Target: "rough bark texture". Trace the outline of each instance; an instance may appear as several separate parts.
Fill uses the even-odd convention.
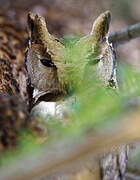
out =
[[[110,33],[109,40],[109,41],[113,43],[115,47],[116,46],[120,44],[122,44],[126,42],[136,38],[140,36],[140,23],[136,23],[138,24],[135,24],[120,30],[120,31],[112,33],[111,35]]]
[[[27,99],[26,86],[26,75],[24,65],[24,59],[25,43],[26,35],[24,30],[21,30],[18,26],[18,22],[14,23],[10,18],[3,14],[1,14],[0,17],[0,149],[6,148],[10,148],[16,144],[17,143],[18,135],[22,128],[24,128],[27,121],[27,105],[25,102],[26,97]]]
[[[0,150],[2,150],[5,148],[11,148],[16,145],[18,136],[21,132],[21,129],[25,127],[27,123],[27,108],[25,102],[18,96],[11,96],[7,94],[0,94]]]
[[[113,153],[108,154],[108,155],[101,159],[100,163],[101,171],[101,179],[104,180],[125,180],[126,170],[126,165],[128,158],[128,153],[129,147],[124,145],[119,147],[117,152],[113,154]]]
[[[1,81],[0,82],[0,92],[2,93],[6,93],[12,95],[19,94],[24,100],[27,95],[26,88],[26,73],[24,63],[25,60],[24,55],[26,44],[25,44],[27,36],[26,32],[22,29],[21,30],[19,25],[15,18],[15,23],[8,15],[8,18],[5,14],[1,14],[3,15],[0,15],[0,65],[1,69],[0,74]]]

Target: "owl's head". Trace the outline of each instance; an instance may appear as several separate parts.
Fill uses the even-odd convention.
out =
[[[44,99],[48,101],[55,97],[58,97],[67,93],[68,89],[72,89],[74,86],[78,86],[83,80],[83,76],[85,76],[85,67],[89,64],[96,70],[99,77],[101,79],[106,83],[108,83],[113,75],[113,55],[111,47],[108,42],[107,37],[111,16],[109,11],[106,11],[97,18],[93,24],[91,32],[87,35],[74,41],[69,45],[60,41],[50,34],[47,29],[45,20],[43,17],[29,13],[28,16],[29,41],[29,45],[26,60],[26,64],[30,85],[32,88],[32,95],[31,95],[35,102],[39,99]],[[77,76],[76,77],[78,81],[74,82],[73,76]]]

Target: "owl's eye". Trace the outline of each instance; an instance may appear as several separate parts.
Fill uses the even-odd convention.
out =
[[[56,68],[55,64],[50,60],[44,59],[40,59],[41,62],[44,66],[49,67],[55,67]]]
[[[90,65],[97,65],[95,64],[99,63],[100,59],[101,60],[100,58],[96,58],[96,59],[91,60],[87,63]]]

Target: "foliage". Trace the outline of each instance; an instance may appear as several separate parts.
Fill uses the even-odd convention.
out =
[[[138,98],[140,94],[140,73],[134,68],[128,65],[124,64],[120,64],[118,69],[119,83],[119,90],[113,90],[112,88],[103,86],[102,82],[98,79],[91,69],[97,64],[87,63],[91,61],[90,56],[91,52],[88,46],[85,47],[85,51],[83,53],[83,47],[75,45],[78,40],[77,38],[71,40],[67,39],[63,40],[63,43],[65,43],[66,48],[65,52],[64,52],[68,59],[67,64],[69,69],[66,77],[72,84],[70,93],[68,98],[75,98],[74,104],[72,100],[69,104],[68,108],[72,109],[72,113],[68,115],[68,120],[65,124],[64,122],[58,119],[50,118],[47,123],[47,128],[50,133],[48,137],[48,143],[50,143],[52,139],[61,139],[61,137],[79,138],[79,139],[83,138],[85,133],[89,130],[97,133],[98,132],[108,131],[108,129],[115,128],[112,124],[117,122],[120,123],[120,117],[127,113],[128,109],[132,109],[132,107],[138,106]],[[21,142],[15,152],[8,153],[1,159],[1,163],[7,159],[6,163],[12,158],[17,157],[35,149],[41,145],[36,146],[36,137],[29,135],[31,133],[23,132],[21,136]],[[86,63],[86,70],[84,68]],[[71,93],[74,91],[74,94]]]

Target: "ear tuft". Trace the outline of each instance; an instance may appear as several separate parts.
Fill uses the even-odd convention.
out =
[[[34,25],[34,19],[35,19],[33,14],[30,12],[29,12],[27,17],[28,27],[29,27],[29,31],[33,31]]]
[[[95,21],[93,24],[92,31],[91,30],[91,35],[93,35],[94,42],[102,42],[103,40],[106,36],[108,32],[111,19],[111,13],[109,11],[105,11],[107,12],[102,13]]]
[[[43,46],[46,42],[48,30],[47,29],[45,19],[37,14],[36,15],[31,13],[28,13],[28,19],[27,17],[29,32],[29,37],[30,35],[31,42],[39,44],[43,44]]]

